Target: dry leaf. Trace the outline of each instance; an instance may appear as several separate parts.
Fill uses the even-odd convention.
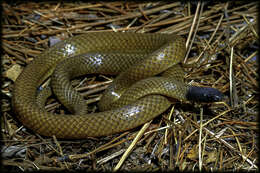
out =
[[[17,77],[18,77],[22,70],[21,66],[17,64],[14,64],[12,67],[5,72],[5,76],[13,81],[15,81]]]
[[[191,149],[187,155],[188,158],[192,160],[194,160],[198,158],[198,149],[197,145],[194,145],[192,149]]]
[[[207,153],[208,157],[205,162],[208,163],[217,161],[216,160],[217,156],[217,152],[215,151],[211,151],[213,152],[209,152]]]

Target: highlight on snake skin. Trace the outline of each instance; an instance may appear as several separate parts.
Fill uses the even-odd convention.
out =
[[[212,102],[222,101],[224,95],[218,90],[213,88],[193,86],[184,83],[183,76],[183,71],[180,64],[186,54],[185,41],[181,36],[170,34],[155,34],[121,33],[105,32],[103,33],[89,33],[72,37],[65,40],[42,52],[40,56],[34,59],[23,71],[17,79],[15,83],[13,99],[12,101],[14,110],[18,119],[28,128],[44,136],[51,136],[55,135],[58,138],[78,139],[82,138],[104,136],[114,134],[134,128],[148,122],[168,109],[172,104],[169,98],[173,98],[183,101]],[[98,105],[101,112],[88,114],[87,106],[83,96],[78,93],[71,85],[70,80],[78,76],[86,75],[87,74],[104,74],[115,75],[117,76],[103,94],[101,99]],[[51,86],[52,90],[59,100],[71,113],[71,115],[58,115],[48,112],[44,108],[44,104],[48,96],[44,93],[38,94],[37,89],[51,75]]]

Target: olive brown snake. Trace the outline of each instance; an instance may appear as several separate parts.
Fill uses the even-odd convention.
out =
[[[72,37],[58,43],[52,47],[46,50],[38,57],[33,60],[22,72],[15,82],[14,93],[12,103],[17,117],[25,126],[42,135],[49,136],[54,135],[59,138],[85,138],[89,136],[95,137],[108,135],[131,129],[145,123],[164,112],[171,104],[168,98],[171,97],[181,100],[203,101],[208,102],[221,100],[223,96],[218,90],[211,88],[205,88],[197,87],[185,84],[181,78],[181,70],[178,64],[183,58],[186,52],[184,40],[182,37],[170,34],[153,34],[119,33],[106,32],[104,33],[89,33]],[[69,80],[72,78],[87,73],[98,73],[115,75],[119,74],[112,84],[105,92],[99,104],[101,112],[88,114],[83,97],[76,92],[71,86]],[[37,104],[37,89],[44,80],[51,75],[53,73],[51,81],[53,90],[59,99],[74,115],[57,115],[46,111],[41,106]],[[162,73],[162,77],[158,76]]]

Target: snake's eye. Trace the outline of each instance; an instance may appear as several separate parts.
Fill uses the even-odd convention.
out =
[[[213,99],[215,102],[222,101],[224,97],[224,95],[220,92],[215,95],[213,95]]]

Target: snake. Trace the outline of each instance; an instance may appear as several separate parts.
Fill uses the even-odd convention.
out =
[[[194,86],[184,83],[182,69],[179,64],[183,59],[186,52],[185,43],[185,39],[181,36],[174,34],[150,33],[94,32],[74,36],[63,40],[45,50],[29,64],[24,69],[15,81],[12,100],[12,106],[16,117],[24,126],[41,135],[46,136],[51,136],[55,135],[57,138],[70,139],[83,139],[89,137],[97,137],[110,135],[129,130],[137,127],[153,119],[167,110],[172,104],[171,98],[177,99],[183,101],[215,102],[223,100],[223,94],[215,88]],[[88,113],[87,106],[84,98],[72,86],[70,80],[78,76],[88,74],[100,74],[117,75],[110,86],[107,88],[98,104],[100,112]],[[62,115],[46,111],[42,105],[37,100],[39,93],[39,86],[50,77],[53,91],[62,104],[64,104],[71,113]]]

